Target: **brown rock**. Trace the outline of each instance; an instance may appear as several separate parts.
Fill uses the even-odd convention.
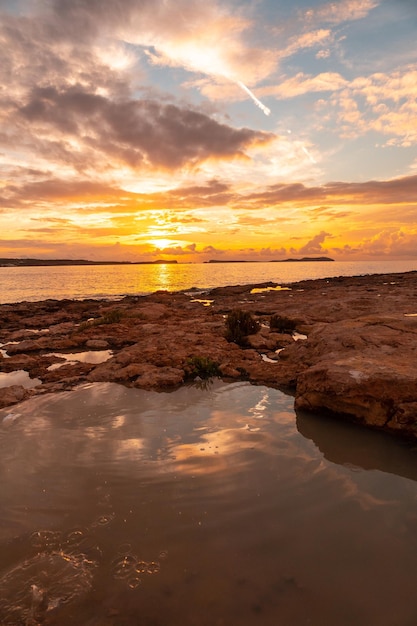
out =
[[[178,368],[166,367],[149,367],[148,371],[135,380],[134,386],[145,389],[153,389],[171,387],[179,386],[184,380],[184,371]]]
[[[33,340],[24,340],[17,344],[8,344],[4,346],[4,348],[9,356],[16,354],[26,353],[28,352],[39,351],[42,347],[39,341]]]
[[[324,325],[316,328],[302,346],[286,350],[287,362],[300,363],[300,355],[307,366],[297,377],[295,406],[297,410],[320,411],[324,410],[348,416],[367,425],[396,431],[400,430],[409,435],[417,435],[417,413],[412,414],[417,398],[417,324],[404,321],[402,317],[382,318],[375,317]]]
[[[21,401],[25,399],[29,395],[26,389],[19,385],[13,385],[6,388],[0,389],[0,408],[6,407],[12,405]]]
[[[86,347],[92,349],[105,349],[109,347],[109,344],[107,340],[101,339],[91,339],[86,341]]]
[[[69,388],[84,381],[116,381],[148,389],[162,389],[178,386],[189,371],[187,363],[195,357],[209,358],[219,365],[221,376],[294,389],[297,410],[328,411],[349,416],[367,425],[416,436],[417,382],[417,271],[403,274],[350,277],[305,281],[290,285],[290,289],[251,293],[253,285],[233,286],[213,290],[205,297],[214,301],[212,307],[205,307],[185,294],[160,292],[148,296],[125,298],[116,304],[100,301],[49,301],[1,306],[0,342],[21,341],[8,347],[10,358],[0,358],[0,371],[23,369],[44,380],[44,384],[28,391],[10,388],[0,391],[3,405],[12,404],[31,395]],[[237,306],[256,315],[263,325],[259,333],[249,338],[249,349],[224,340],[225,315]],[[70,365],[48,372],[47,367],[58,359],[47,353],[82,349],[113,349],[113,357],[104,363]],[[307,341],[295,341],[291,336],[270,331],[269,322],[272,315],[286,316],[297,321],[297,331],[308,334]],[[260,353],[273,354],[281,346],[285,348],[273,363],[262,360]],[[88,319],[105,320],[110,323],[84,324]],[[110,312],[116,308],[121,314],[114,323]]]

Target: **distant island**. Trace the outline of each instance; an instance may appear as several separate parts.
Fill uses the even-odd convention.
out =
[[[297,262],[315,262],[334,261],[334,259],[327,257],[312,257],[292,258],[272,260],[268,262],[276,263]],[[260,262],[256,260],[221,260],[213,259],[205,262],[208,263],[239,263]]]
[[[21,259],[7,258],[0,258],[0,267],[16,267],[39,266],[84,266],[89,265],[93,266],[102,265],[139,265],[178,264],[178,260],[168,260],[160,259],[152,261],[97,261],[82,259],[47,259],[25,258]],[[292,258],[277,260],[268,261],[274,263],[303,262],[313,262],[334,261],[334,258],[324,257],[312,257]],[[258,263],[261,261],[255,260],[234,260],[212,259],[204,262],[209,264],[224,263]]]
[[[155,264],[177,264],[177,260],[166,260],[144,261],[138,261],[134,262],[126,261],[95,261],[80,259],[38,259],[26,258],[22,259],[0,258],[0,267],[11,267],[34,266],[58,266],[93,265],[125,265],[148,264],[146,265]]]
[[[320,257],[311,257],[293,258],[278,260],[272,260],[269,262],[330,262],[334,262],[334,259],[327,257],[324,256]]]

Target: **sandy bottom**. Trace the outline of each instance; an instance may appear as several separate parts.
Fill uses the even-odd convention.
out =
[[[90,384],[68,393],[38,397],[0,412],[0,623],[12,625],[35,619],[36,624],[125,626],[138,623],[166,626],[266,625],[311,626],[411,626],[417,623],[415,592],[417,581],[417,475],[416,450],[408,444],[349,424],[293,414],[293,399],[276,390],[244,383],[226,384],[218,381],[204,388],[184,387],[173,393],[148,392],[112,384]]]

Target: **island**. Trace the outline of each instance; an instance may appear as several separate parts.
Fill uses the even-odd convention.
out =
[[[335,260],[329,257],[323,256],[319,257],[312,257],[292,258],[273,260],[269,261],[271,262],[283,263],[292,262],[334,262]]]
[[[319,257],[310,257],[294,258],[278,259],[274,259],[267,262],[277,263],[300,262],[334,262],[334,259],[324,256]],[[247,263],[254,262],[258,263],[263,261],[255,260],[240,260],[236,259],[232,260],[218,259],[211,259],[204,262],[212,264],[221,263]]]
[[[97,265],[135,265],[170,264],[177,264],[177,260],[168,260],[160,259],[152,261],[99,261],[80,259],[47,259],[25,258],[20,259],[10,258],[0,258],[0,267],[14,267],[37,266],[74,266]]]

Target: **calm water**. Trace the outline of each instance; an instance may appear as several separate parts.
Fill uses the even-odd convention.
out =
[[[116,297],[129,294],[140,294],[151,293],[160,289],[174,291],[196,287],[202,289],[228,285],[255,283],[270,281],[281,283],[310,279],[344,275],[354,275],[417,270],[417,260],[412,261],[336,262],[264,263],[196,264],[161,265],[122,265],[96,266],[0,268],[0,303],[52,299],[74,298],[78,299]]]
[[[106,626],[252,626],[415,626],[417,622],[417,452],[408,444],[347,424],[316,417],[294,416],[292,398],[267,387],[217,382],[207,389],[185,387],[171,394],[146,392],[111,384],[91,384],[74,391],[31,400],[0,412],[0,624],[7,625]]]

